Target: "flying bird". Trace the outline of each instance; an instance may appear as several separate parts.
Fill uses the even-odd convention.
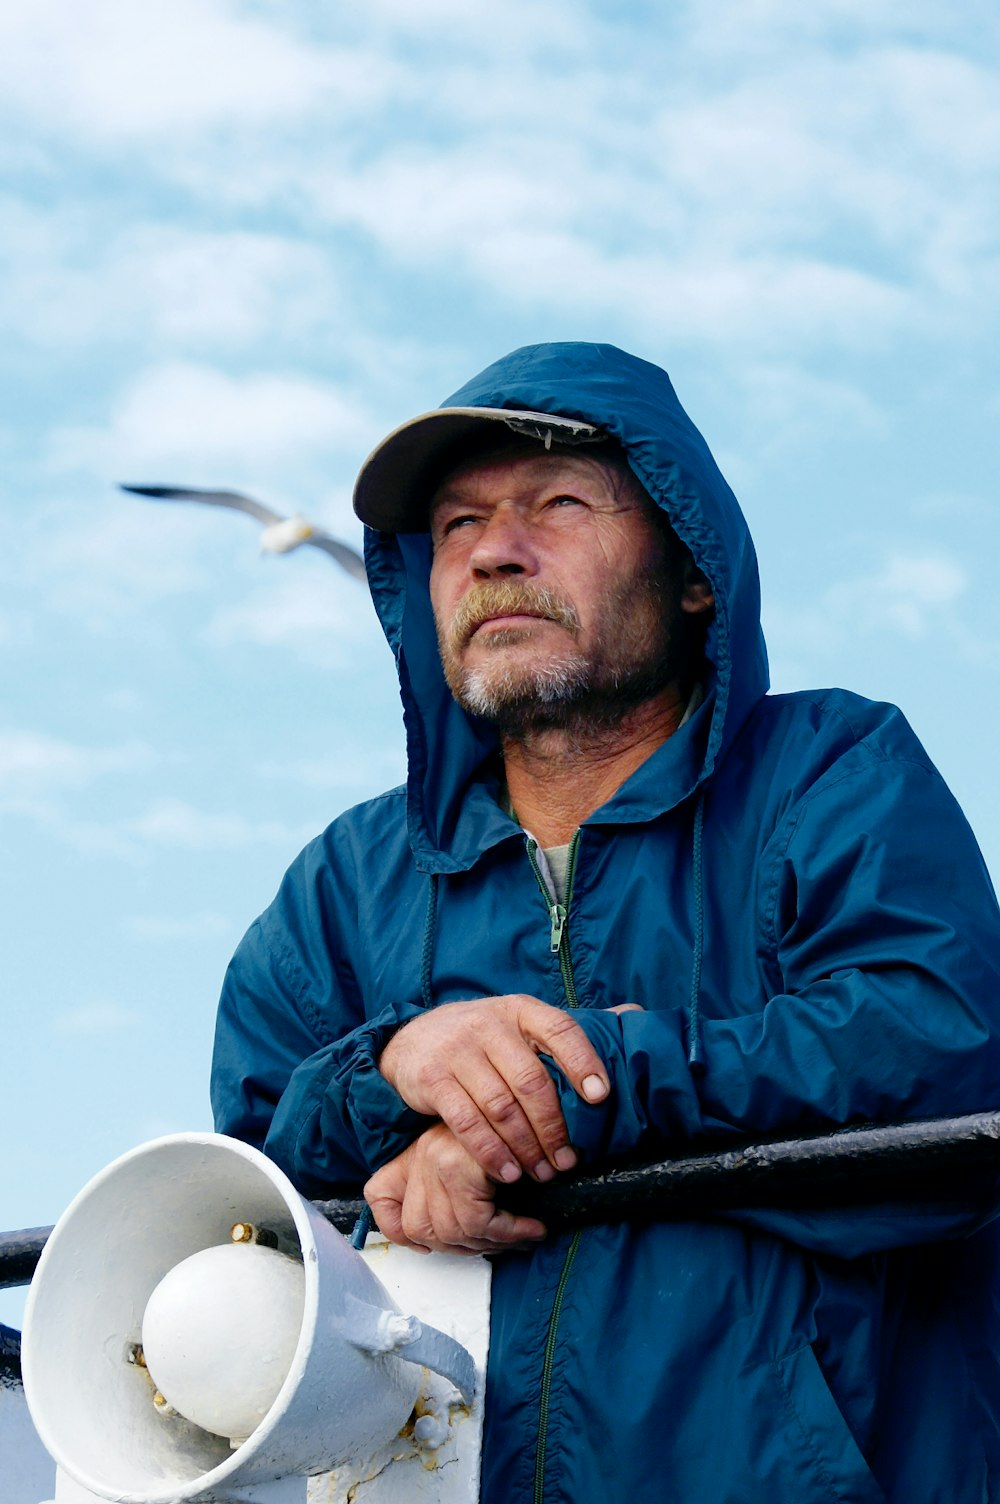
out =
[[[327,552],[351,577],[366,583],[367,575],[363,558],[355,549],[339,541],[300,516],[284,517],[270,508],[239,492],[167,486],[150,486],[121,484],[120,490],[158,500],[173,500],[203,503],[246,513],[264,525],[260,538],[261,551],[272,553],[286,553],[303,544],[308,544]]]

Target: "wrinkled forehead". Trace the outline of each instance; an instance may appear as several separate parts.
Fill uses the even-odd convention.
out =
[[[541,450],[537,442],[516,440],[480,448],[474,453],[457,456],[442,470],[429,497],[430,520],[441,506],[470,500],[486,491],[492,493],[507,486],[518,493],[564,486],[583,485],[618,499],[626,492],[652,508],[652,503],[629,468],[623,452],[615,446],[602,446],[600,451],[584,454],[568,446],[553,445],[549,450]]]

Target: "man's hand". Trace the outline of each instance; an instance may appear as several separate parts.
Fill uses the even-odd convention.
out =
[[[522,994],[447,1004],[410,1021],[393,1036],[382,1052],[378,1069],[414,1111],[440,1118],[487,1175],[500,1182],[513,1182],[525,1168],[540,1182],[576,1165],[554,1084],[537,1055],[549,1055],[584,1100],[597,1103],[606,1097],[610,1086],[604,1066],[585,1033],[569,1013]]]
[[[465,1253],[498,1252],[536,1242],[545,1236],[545,1226],[535,1218],[517,1216],[495,1208],[495,1186],[443,1123],[429,1128],[399,1156],[376,1173],[365,1186],[364,1193],[379,1229],[393,1242],[418,1250]]]

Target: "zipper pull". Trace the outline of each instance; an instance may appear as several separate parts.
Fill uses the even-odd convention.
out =
[[[558,903],[551,905],[549,912],[551,924],[550,937],[550,952],[555,953],[559,952],[567,916],[567,910],[565,906]]]

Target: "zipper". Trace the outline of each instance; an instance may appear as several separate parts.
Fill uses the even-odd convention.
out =
[[[578,829],[571,840],[567,864],[565,904],[559,903],[549,889],[542,874],[536,855],[538,848],[537,842],[531,837],[527,842],[527,849],[530,862],[548,911],[550,922],[550,952],[558,954],[561,976],[567,1004],[571,1009],[578,1007],[578,995],[573,974],[568,932],[566,927],[573,886],[580,834]]]
[[[544,1478],[553,1363],[555,1356],[562,1305],[572,1269],[583,1235],[582,1230],[577,1230],[571,1238],[553,1300],[543,1356],[533,1489],[533,1504],[544,1504],[545,1484]],[[558,956],[562,982],[568,1008],[578,1007],[578,996],[572,967],[567,922],[572,893],[580,835],[578,829],[571,840],[567,863],[565,902],[561,904],[548,888],[537,860],[538,843],[530,837],[527,842],[528,856],[549,915],[550,925],[550,951]]]
[[[574,1234],[568,1249],[554,1298],[544,1352],[539,1411],[533,1490],[533,1504],[543,1504],[545,1489],[544,1476],[552,1370],[557,1342],[557,1333],[561,1309],[571,1270],[583,1235],[579,1228]]]

